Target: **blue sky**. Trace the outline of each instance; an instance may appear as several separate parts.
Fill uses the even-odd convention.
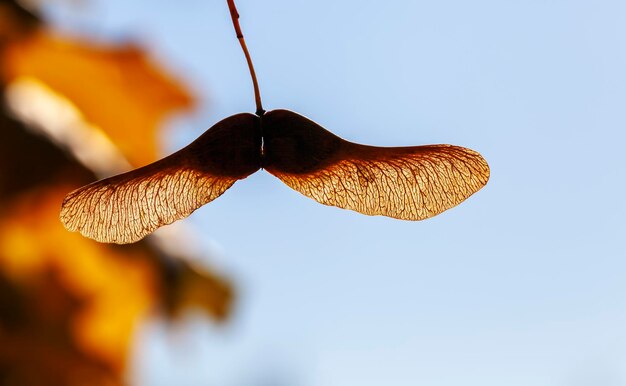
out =
[[[155,321],[140,334],[134,379],[153,386],[173,384],[235,386],[269,385],[336,386],[354,385],[607,386],[626,385],[626,205],[623,198],[626,187],[626,3],[620,0],[438,1],[238,1],[242,27],[255,63],[265,109],[289,108],[309,117],[347,140],[384,146],[451,143],[479,150],[491,165],[492,177],[487,186],[460,206],[428,221],[410,222],[366,216],[320,205],[293,191],[265,172],[237,183],[224,196],[197,211],[188,221],[213,249],[212,260],[236,279],[241,293],[232,324],[222,327],[207,325],[192,317],[178,330]],[[255,111],[251,82],[231,25],[225,1],[91,0],[78,11],[58,4],[49,8],[58,25],[109,40],[138,40],[205,99],[205,106],[191,116],[176,118],[164,132],[164,154],[182,147],[218,120],[240,111]],[[174,343],[164,331],[182,338]]]

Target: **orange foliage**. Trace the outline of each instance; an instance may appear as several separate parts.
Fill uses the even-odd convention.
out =
[[[57,219],[58,204],[67,188],[63,186],[45,189],[22,196],[0,219],[0,269],[15,282],[27,282],[41,271],[42,267],[54,270],[65,289],[81,299],[89,299],[88,306],[82,308],[73,315],[72,322],[79,347],[105,360],[118,370],[123,369],[129,342],[137,321],[148,312],[158,291],[147,250],[138,248],[122,249],[106,248],[73,234],[69,235]]]
[[[189,307],[199,307],[219,322],[228,316],[233,292],[228,281],[210,271],[200,272],[184,261],[172,258],[152,244],[143,242],[121,247],[100,244],[66,231],[59,221],[58,213],[63,197],[68,191],[95,179],[94,172],[52,143],[25,130],[26,123],[20,123],[0,110],[0,385],[123,385],[129,350],[136,329],[147,316],[158,313],[173,318]],[[190,107],[194,102],[187,90],[151,62],[139,48],[127,45],[114,46],[60,37],[41,26],[41,22],[10,0],[0,3],[0,91],[23,77],[36,80],[67,99],[80,113],[85,125],[105,133],[130,161],[137,164],[151,162],[156,156],[156,129],[166,114],[178,109]]]
[[[194,101],[186,89],[159,71],[139,48],[133,45],[111,46],[61,37],[46,29],[41,29],[16,42],[7,48],[4,58],[4,81],[7,83],[20,77],[29,77],[37,79],[73,102],[88,122],[104,129],[132,163],[138,165],[149,163],[156,158],[157,151],[153,130],[170,110],[190,107]]]

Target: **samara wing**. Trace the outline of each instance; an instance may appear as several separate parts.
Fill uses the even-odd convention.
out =
[[[190,215],[194,210],[218,197],[235,182],[255,172],[260,166],[260,120],[256,115],[244,113],[235,115],[220,121],[187,147],[161,160],[141,168],[87,185],[69,194],[63,202],[60,218],[66,228],[98,241],[123,244],[137,241],[160,227]]]
[[[264,130],[265,156],[263,167],[292,188],[323,204],[352,210],[369,215],[382,215],[405,220],[422,220],[436,215],[459,204],[485,185],[489,178],[489,166],[480,154],[470,149],[449,145],[433,145],[409,147],[376,147],[351,143],[336,136],[309,119],[287,110],[273,110],[262,116]]]

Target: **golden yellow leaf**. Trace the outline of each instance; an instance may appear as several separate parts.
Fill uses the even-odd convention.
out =
[[[67,187],[62,185],[56,188],[39,190],[21,197],[0,218],[0,269],[11,278],[19,282],[28,282],[46,267],[52,267],[68,291],[83,299],[89,299],[88,303],[75,314],[73,320],[75,337],[80,347],[105,361],[119,372],[124,368],[129,343],[136,326],[154,305],[157,293],[155,273],[146,250],[140,248],[126,249],[103,248],[98,244],[69,233],[57,221],[58,203]]]
[[[58,36],[44,28],[37,28],[39,21],[26,14],[18,17],[19,6],[11,2],[0,4],[0,85],[16,119],[0,112],[0,275],[0,383],[35,385],[122,385],[135,329],[151,313],[175,317],[190,306],[199,307],[219,321],[228,317],[233,294],[230,283],[215,273],[193,269],[187,262],[174,259],[152,244],[143,242],[128,246],[109,246],[96,243],[66,231],[58,221],[58,208],[66,191],[94,180],[94,173],[104,173],[121,165],[119,152],[111,141],[116,142],[131,161],[138,164],[147,163],[155,158],[154,130],[167,112],[192,105],[190,94],[150,61],[137,47],[106,45]],[[52,143],[71,149],[71,156]],[[32,132],[44,134],[50,141]]]
[[[187,108],[193,104],[193,99],[185,89],[155,66],[138,47],[129,44],[120,46],[100,44],[59,36],[47,29],[42,28],[24,38],[15,40],[5,50],[3,62],[5,84],[22,77],[35,78],[73,102],[88,122],[102,128],[120,148],[133,165],[142,165],[151,162],[157,157],[154,130],[166,115],[176,109]]]
[[[84,306],[86,299],[79,298],[65,287],[53,267],[45,266],[26,280],[17,281],[9,278],[0,270],[0,384],[9,386],[13,385],[46,386],[77,386],[87,384],[97,386],[122,386],[121,377],[103,360],[77,347],[72,339],[73,317]]]

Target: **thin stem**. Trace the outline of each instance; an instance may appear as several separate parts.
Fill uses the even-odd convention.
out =
[[[230,12],[233,24],[236,34],[245,56],[253,83],[254,91],[255,95],[256,109],[257,109],[256,114],[260,116],[265,112],[262,107],[260,92],[255,72],[254,67],[241,30],[238,19],[240,18],[235,5],[234,0],[227,0],[228,5]]]

